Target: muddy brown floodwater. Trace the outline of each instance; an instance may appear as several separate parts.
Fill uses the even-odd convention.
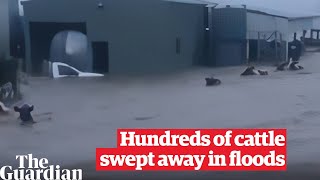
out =
[[[269,70],[270,76],[239,77],[245,67],[211,68],[195,68],[180,72],[163,75],[143,77],[139,76],[108,76],[104,78],[86,79],[80,79],[70,78],[55,80],[44,78],[31,78],[28,85],[23,85],[24,101],[35,106],[33,114],[37,123],[32,126],[21,126],[15,113],[5,116],[0,116],[0,165],[15,164],[15,155],[31,153],[35,156],[48,158],[51,164],[58,164],[65,167],[81,168],[85,169],[84,175],[89,179],[113,179],[117,177],[128,178],[137,177],[147,179],[153,178],[166,179],[170,177],[185,178],[250,179],[313,179],[319,177],[320,163],[319,155],[320,149],[320,97],[319,93],[320,71],[320,55],[315,53],[304,56],[300,63],[306,68],[300,72],[274,72],[274,67],[266,66],[261,68]],[[288,163],[289,171],[284,173],[235,173],[217,172],[145,173],[139,172],[133,173],[95,172],[95,150],[99,147],[116,147],[116,132],[117,128],[288,128]],[[223,82],[221,86],[211,87],[206,87],[204,78],[213,74]]]

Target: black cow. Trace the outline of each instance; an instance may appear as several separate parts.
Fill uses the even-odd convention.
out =
[[[241,75],[242,76],[254,75],[258,75],[256,71],[255,72],[255,67],[253,66],[251,66],[247,68]]]
[[[31,114],[31,113],[34,109],[34,105],[30,106],[26,104],[20,107],[15,106],[14,109],[14,111],[19,113],[20,114],[19,119],[20,117],[20,121],[21,119],[23,123],[36,123],[33,118]]]
[[[250,66],[240,75],[242,76],[257,75],[267,75],[269,74],[268,71],[264,70],[256,70],[254,66]]]
[[[221,80],[213,78],[214,77],[209,77],[211,78],[205,78],[206,82],[206,86],[213,86],[220,85],[222,83]]]

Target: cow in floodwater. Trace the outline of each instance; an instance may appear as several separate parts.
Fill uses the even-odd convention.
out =
[[[269,75],[268,71],[264,70],[258,70],[254,68],[256,67],[252,66],[250,66],[240,75],[242,76],[257,75]]]
[[[293,62],[292,57],[289,62],[285,62],[279,65],[276,70],[279,71],[283,71],[288,70],[295,71],[304,69],[305,68],[300,65],[298,65],[299,63],[298,61],[294,61]]]
[[[213,78],[214,77],[209,77],[211,78],[205,78],[206,84],[206,86],[213,86],[220,85],[222,83],[221,80]]]
[[[31,113],[34,109],[34,106],[33,105],[31,106],[27,104],[22,105],[24,106],[19,107],[15,106],[14,109],[14,111],[19,113],[20,114],[19,119],[24,123],[35,123],[35,122],[31,114]]]

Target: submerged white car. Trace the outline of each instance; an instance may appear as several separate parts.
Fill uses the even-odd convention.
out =
[[[52,74],[53,78],[60,78],[72,76],[77,77],[102,77],[105,75],[101,74],[95,73],[82,72],[75,68],[67,64],[59,62],[53,62],[51,66],[52,66]]]

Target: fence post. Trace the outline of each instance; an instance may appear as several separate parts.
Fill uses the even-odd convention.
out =
[[[285,52],[286,52],[285,61],[288,62],[289,60],[288,61],[289,56],[288,52],[289,54],[289,43],[287,39],[286,43],[286,47]]]
[[[275,31],[275,56],[277,62],[278,60],[278,51],[277,38],[277,31]]]
[[[249,55],[250,51],[249,47],[250,49],[249,40],[248,38],[246,41],[246,51],[247,49],[246,53],[246,57],[247,65],[249,65],[250,64],[249,59]]]
[[[49,67],[48,71],[49,75],[47,75],[51,78],[53,78],[52,66],[52,62],[50,61],[48,61],[48,69]],[[211,52],[211,49],[210,50]]]
[[[23,60],[20,58],[16,60],[18,61],[17,64],[17,73],[16,71],[17,79],[17,98],[20,99],[22,98],[21,89],[21,84],[22,72]]]
[[[261,54],[260,50],[261,46],[260,48],[260,32],[258,32],[258,36],[257,49],[258,53],[257,51],[257,59],[259,63],[260,61],[260,57],[261,56],[260,52]]]
[[[282,33],[279,33],[280,46],[279,49],[280,47],[279,61],[282,61],[283,59],[283,53],[282,42],[283,40]]]
[[[49,75],[49,61],[45,59],[44,58],[43,62],[42,66],[43,64],[42,68],[43,76],[48,77]]]

